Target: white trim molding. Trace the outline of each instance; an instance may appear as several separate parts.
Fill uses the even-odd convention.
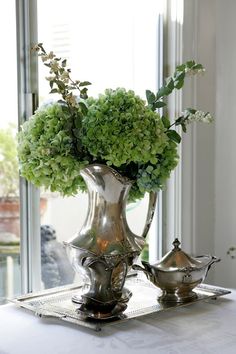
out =
[[[194,124],[188,127],[188,133],[183,137],[182,142],[181,156],[182,156],[182,213],[182,245],[185,250],[192,253],[196,253],[196,248],[195,241],[196,237],[195,232],[196,228],[195,224],[196,220],[195,216],[196,212],[196,154],[196,130]],[[197,26],[198,10],[197,1],[192,0],[188,1],[184,1],[183,41],[183,60],[196,59],[197,55]],[[185,82],[185,87],[183,91],[183,107],[196,107],[197,98],[196,97],[196,78],[194,77],[190,80]]]
[[[180,161],[167,184],[167,190],[164,194],[164,214],[163,252],[170,250],[174,236],[179,238],[185,251],[195,254],[210,252],[214,252],[214,133],[214,126],[199,125],[188,126],[187,134],[183,133],[179,151]],[[215,22],[214,10],[215,6],[211,0],[168,0],[167,5],[166,34],[165,44],[167,44],[165,52],[165,76],[171,75],[177,65],[192,59],[203,64],[206,68],[206,74],[202,77],[186,79],[183,91],[178,91],[173,94],[168,101],[169,117],[176,117],[182,112],[184,108],[191,107],[209,111],[214,115],[215,107],[215,97],[212,88],[214,84],[214,72],[215,68],[214,59],[214,40],[213,35]]]
[[[214,171],[215,155],[214,151],[215,147],[215,129],[214,124],[208,126],[201,124],[197,124],[189,127],[187,134],[184,134],[182,142],[182,246],[185,250],[194,254],[209,253],[214,253]],[[184,0],[184,7],[183,36],[183,62],[192,59],[203,64],[206,69],[204,76],[192,79],[187,82],[183,91],[183,107],[192,107],[215,114],[215,5],[215,1],[207,0]]]
[[[163,226],[163,253],[165,253],[172,248],[172,243],[175,237],[181,238],[181,230],[182,226],[181,221],[182,210],[181,193],[181,173],[181,150],[179,149],[180,160],[178,165],[168,181],[166,190],[163,194],[163,211],[164,219]],[[165,27],[165,43],[167,44],[165,50],[165,77],[171,75],[175,70],[176,66],[182,63],[182,37],[183,15],[183,0],[169,0],[167,4]],[[168,113],[170,118],[174,119],[179,116],[182,110],[182,96],[181,91],[176,91],[168,98]]]

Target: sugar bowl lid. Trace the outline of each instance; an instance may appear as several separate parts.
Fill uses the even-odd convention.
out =
[[[209,261],[209,256],[202,256],[197,259],[190,256],[180,249],[180,242],[177,237],[172,244],[173,244],[174,248],[165,255],[154,267],[160,269],[158,270],[167,271],[173,271],[185,268],[197,269],[201,268],[206,265]]]

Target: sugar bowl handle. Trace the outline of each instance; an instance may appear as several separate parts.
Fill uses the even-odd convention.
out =
[[[220,262],[222,260],[220,258],[213,256],[212,257],[212,258],[208,265],[207,274],[212,265],[213,264],[217,262]]]

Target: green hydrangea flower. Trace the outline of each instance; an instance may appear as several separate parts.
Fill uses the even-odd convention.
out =
[[[64,195],[75,195],[79,189],[85,190],[85,184],[80,174],[80,169],[90,162],[84,160],[80,160],[74,157],[74,145],[73,138],[71,134],[71,125],[69,112],[58,104],[54,104],[39,110],[28,121],[23,124],[22,129],[18,136],[19,141],[18,148],[18,154],[19,158],[21,175],[38,187],[44,186],[52,191],[57,191]]]
[[[105,161],[107,165],[111,165],[115,167],[119,167],[124,164],[135,163],[157,163],[157,154],[162,154],[165,148],[168,144],[168,138],[165,133],[165,129],[158,113],[153,112],[140,97],[135,95],[133,91],[127,91],[121,87],[115,90],[107,89],[104,95],[100,95],[98,99],[91,98],[87,100],[88,108],[87,116],[84,118],[82,142],[89,152],[96,159],[101,159]]]
[[[151,110],[140,97],[135,95],[134,91],[127,91],[121,87],[115,90],[109,89],[96,99],[90,98],[87,100],[88,110],[87,116],[83,118],[83,129],[82,142],[95,160],[101,161],[111,166],[123,175],[129,178],[133,181],[133,185],[130,191],[129,200],[132,201],[142,198],[145,192],[155,192],[163,188],[166,180],[178,162],[177,144],[171,140],[166,133],[167,129],[164,126],[159,114]]]
[[[155,94],[149,90],[146,90],[147,103],[138,96],[132,90],[127,91],[123,88],[109,89],[97,98],[88,98],[87,87],[91,83],[87,81],[72,80],[70,76],[71,70],[67,68],[66,60],[59,58],[52,52],[47,53],[41,42],[34,47],[52,75],[48,79],[51,89],[50,93],[58,93],[62,96],[61,104],[53,104],[37,111],[28,122],[23,124],[19,137],[18,153],[21,175],[38,187],[44,186],[52,191],[57,191],[64,195],[74,195],[80,190],[86,190],[85,183],[80,175],[80,170],[90,163],[101,163],[109,165],[133,182],[129,196],[130,202],[142,197],[145,192],[155,192],[162,189],[171,172],[176,166],[178,162],[177,147],[181,140],[180,136],[173,126],[181,126],[183,131],[186,132],[186,125],[192,120],[211,121],[212,117],[207,113],[188,108],[172,124],[166,116],[160,117],[156,110],[166,106],[165,98],[175,90],[183,88],[185,77],[188,73],[195,74],[204,70],[203,65],[190,61],[177,67],[173,76],[166,79],[163,85]],[[79,99],[73,94],[75,88],[79,91]]]
[[[170,177],[171,171],[177,166],[178,162],[177,143],[170,140],[168,146],[164,150],[162,155],[158,156],[159,160],[157,164],[153,165],[151,164],[145,165],[140,168],[138,172],[137,179],[137,184],[139,189],[142,193],[149,192],[156,192],[159,190],[164,188],[166,180]]]
[[[162,188],[171,171],[177,164],[177,144],[168,138],[165,128],[159,115],[148,108],[140,97],[136,96],[133,91],[126,91],[122,89],[116,90],[108,90],[97,99],[92,98],[88,99],[88,113],[82,120],[82,124],[77,124],[81,117],[72,117],[67,107],[55,103],[40,109],[23,125],[19,137],[18,152],[21,175],[38,187],[43,186],[52,191],[57,191],[63,195],[75,195],[79,190],[86,191],[86,186],[80,174],[80,170],[90,163],[106,163],[134,182],[129,195],[130,202],[142,198],[145,192],[157,191]],[[79,154],[76,148],[82,141],[83,154]]]

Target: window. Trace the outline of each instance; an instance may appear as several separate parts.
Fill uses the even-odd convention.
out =
[[[53,50],[58,56],[67,58],[72,71],[72,77],[93,82],[89,89],[89,95],[96,96],[107,88],[125,87],[127,89],[131,89],[144,98],[146,89],[156,90],[158,83],[157,36],[158,16],[161,10],[161,2],[151,1],[148,7],[144,0],[136,1],[131,0],[127,1],[91,0],[85,2],[69,0],[65,8],[63,1],[59,0],[52,1],[38,0],[38,34],[39,42],[43,42],[44,46],[47,50]],[[52,225],[56,233],[59,249],[61,243],[71,237],[83,224],[87,210],[87,195],[80,193],[76,197],[64,198],[52,193],[47,193],[47,208],[41,219],[41,225]],[[129,224],[134,232],[141,235],[148,203],[148,195],[144,200],[127,207],[127,216]],[[48,95],[49,87],[45,77],[49,75],[46,67],[39,63],[39,92],[40,104],[52,100],[52,96]],[[47,259],[46,254],[41,263],[42,273],[45,268]],[[68,275],[65,280],[74,279],[68,265]],[[155,226],[151,232],[156,233]],[[66,213],[65,210],[71,211]]]
[[[123,87],[132,89],[144,99],[146,88],[155,91],[161,85],[163,73],[163,11],[166,1],[149,0],[148,7],[145,0],[113,0],[89,0],[85,2],[76,0],[69,0],[65,3],[61,0],[53,0],[49,2],[45,0],[20,0],[16,2],[18,46],[18,108],[20,124],[33,113],[37,106],[54,98],[48,94],[49,86],[45,78],[49,74],[41,62],[36,62],[30,55],[30,47],[37,42],[42,42],[47,50],[52,50],[60,56],[67,58],[74,77],[91,81],[92,85],[89,89],[89,94],[95,96],[102,92],[107,88]],[[87,201],[86,195],[82,194],[72,198],[63,198],[57,194],[53,194],[47,191],[41,191],[41,197],[39,191],[25,181],[21,179],[21,210],[22,222],[20,235],[21,245],[21,275],[15,275],[17,282],[22,284],[21,292],[25,292],[60,285],[77,280],[66,259],[66,255],[61,243],[71,237],[81,226],[86,215]],[[127,210],[128,222],[135,233],[141,234],[148,202],[148,197],[144,200],[128,207]],[[161,256],[162,239],[156,237],[158,233],[162,235],[162,222],[157,223],[157,217],[161,222],[162,216],[162,195],[160,194],[158,206],[158,216],[155,216],[152,228],[149,234],[152,245],[151,259],[155,259]],[[59,261],[50,251],[50,247],[43,238],[48,239],[48,234],[58,252]],[[63,277],[58,274],[58,262],[62,262],[67,270]],[[16,83],[10,87],[12,91],[16,88]],[[17,111],[10,116],[17,117]],[[142,220],[139,225],[136,220]],[[17,294],[12,290],[11,295]],[[12,57],[16,58],[15,52]]]

